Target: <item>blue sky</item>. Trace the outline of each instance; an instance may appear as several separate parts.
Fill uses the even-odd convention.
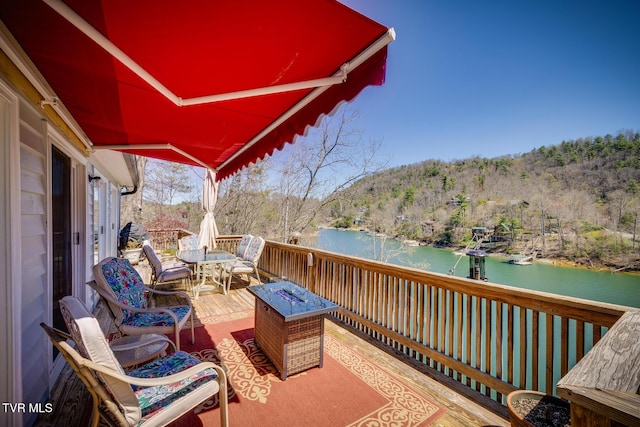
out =
[[[614,134],[623,129],[640,130],[640,1],[631,0],[589,1],[513,0],[461,1],[439,0],[342,0],[345,4],[384,25],[395,28],[398,39],[389,45],[386,83],[381,87],[367,87],[350,105],[360,116],[354,126],[362,131],[365,138],[381,141],[390,166],[409,164],[428,159],[454,160],[475,156],[490,157],[527,152],[535,148],[581,137]]]

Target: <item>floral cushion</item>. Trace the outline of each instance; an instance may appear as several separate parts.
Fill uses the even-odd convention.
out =
[[[189,393],[197,388],[205,382],[213,380],[218,377],[214,370],[209,368],[201,371],[196,374],[185,379],[168,385],[150,387],[132,386],[139,403],[142,414],[142,421],[150,417],[157,411],[168,406],[173,402]],[[180,351],[163,358],[157,359],[131,371],[128,375],[140,378],[158,378],[174,374],[187,369],[200,363],[198,359],[185,352]]]
[[[121,258],[112,258],[110,261],[102,265],[102,272],[105,279],[118,301],[126,305],[137,308],[147,308],[146,298],[144,294],[145,286],[143,280],[127,259]]]
[[[238,244],[236,253],[237,257],[242,258],[246,255],[247,249],[253,238],[253,236],[249,234],[245,234],[247,235],[243,235],[243,236]]]
[[[195,250],[199,249],[199,236],[197,235],[192,235],[184,237],[182,237],[180,242],[181,250]]]
[[[264,241],[261,237],[257,237],[253,239],[250,243],[245,256],[245,260],[249,261],[255,264],[258,260],[260,256],[264,246]]]
[[[153,327],[172,326],[174,325],[172,317],[169,314],[161,312],[131,312],[125,311],[125,317],[122,323],[124,325],[139,327]],[[190,308],[189,306],[175,306],[171,307],[165,307],[175,313],[178,318],[179,323],[189,314]]]

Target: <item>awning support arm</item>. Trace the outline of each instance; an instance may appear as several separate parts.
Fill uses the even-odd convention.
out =
[[[329,88],[328,86],[317,88],[301,100],[258,134],[219,166],[218,170],[222,169],[265,136],[281,124],[299,111]],[[394,28],[389,28],[387,32],[379,38],[353,59],[349,62],[343,65],[336,75],[340,73],[345,69],[352,70],[356,68],[395,39],[396,36]]]
[[[295,114],[329,88],[327,87],[318,87],[281,116],[221,164],[215,171],[222,169],[236,158],[283,122]],[[389,43],[395,40],[395,30],[391,27],[386,33],[357,56],[351,61],[343,66],[335,75],[341,74],[343,68],[353,69],[360,65]],[[198,159],[170,144],[149,144],[147,145],[120,145],[94,146],[94,149],[133,150],[156,149],[167,149],[175,151],[198,164],[206,168],[211,168]]]
[[[224,101],[272,94],[298,90],[329,86],[346,82],[347,78],[346,72],[336,76],[293,83],[266,87],[262,88],[239,91],[222,94],[205,96],[186,99],[179,98],[179,105],[184,106],[194,105]]]
[[[122,144],[120,145],[106,145],[98,146],[94,145],[93,148],[95,150],[109,149],[110,150],[125,150],[129,151],[138,150],[170,150],[175,152],[191,160],[201,166],[205,168],[209,168],[211,167],[197,158],[182,150],[168,143],[166,144],[153,144],[131,145]]]
[[[177,106],[189,106],[264,95],[307,89],[325,87],[346,82],[347,73],[350,68],[343,66],[339,72],[330,77],[285,84],[212,95],[183,99],[175,94],[130,57],[68,6],[60,0],[42,0],[48,5],[112,56]]]

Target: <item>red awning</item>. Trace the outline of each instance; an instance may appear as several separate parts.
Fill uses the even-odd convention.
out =
[[[394,32],[333,0],[182,0],[8,0],[1,0],[0,17],[96,148],[107,148],[178,162],[211,167],[222,178],[282,147],[342,101],[350,101],[367,85],[380,85],[384,82],[387,45],[394,37]]]

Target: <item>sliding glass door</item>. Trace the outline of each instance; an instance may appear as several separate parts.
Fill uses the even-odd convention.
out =
[[[52,163],[51,167],[52,197],[51,221],[52,243],[52,282],[53,324],[56,329],[67,330],[59,308],[59,300],[65,296],[72,295],[73,283],[72,254],[72,216],[71,167],[71,159],[60,150],[52,145]],[[54,352],[54,358],[58,352]]]

